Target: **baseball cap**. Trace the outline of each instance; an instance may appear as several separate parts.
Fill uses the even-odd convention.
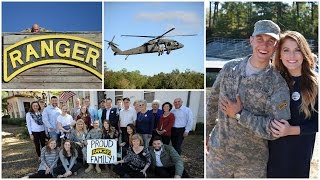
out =
[[[256,22],[254,26],[254,31],[252,35],[252,36],[261,35],[259,34],[264,34],[269,35],[278,40],[280,39],[280,28],[277,24],[270,20],[260,20]]]

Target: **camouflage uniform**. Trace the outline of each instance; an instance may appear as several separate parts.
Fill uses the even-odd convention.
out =
[[[278,72],[277,73],[270,63],[265,70],[256,74],[246,77],[246,65],[250,56],[228,62],[220,72],[212,88],[211,93],[207,102],[207,121],[211,121],[217,117],[212,115],[218,111],[218,117],[216,126],[212,131],[208,144],[209,148],[209,153],[207,156],[207,167],[206,169],[208,178],[217,177],[225,177],[223,178],[234,177],[251,178],[266,177],[266,169],[268,157],[268,152],[267,139],[274,139],[268,130],[269,123],[273,119],[290,119],[289,101],[290,103],[289,90],[285,81]],[[219,99],[225,96],[234,102],[238,93],[243,106],[239,122],[235,119],[227,117],[218,106]]]

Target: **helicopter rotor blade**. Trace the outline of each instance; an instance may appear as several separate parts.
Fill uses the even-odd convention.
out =
[[[147,36],[133,35],[122,35],[120,36],[131,37],[140,37],[151,38],[155,38],[158,36]]]
[[[151,40],[160,39],[161,38],[168,33],[174,30],[176,28],[171,28],[171,29],[161,35],[156,37],[153,39]]]
[[[122,35],[120,36],[131,37],[141,37],[150,38],[154,38],[150,41],[154,40],[159,39],[163,37],[164,37],[164,34],[165,35],[175,29],[176,28],[171,28],[171,29],[162,34],[163,35],[158,36],[150,36],[136,35]]]
[[[113,41],[115,37],[114,35],[111,41],[105,40],[104,41],[108,42],[108,46],[109,45],[107,49],[108,50],[109,49],[111,44],[118,46],[119,46],[119,45],[113,42]]]
[[[179,35],[165,36],[162,37],[169,37],[182,36],[197,36],[197,34],[184,34],[183,35]]]

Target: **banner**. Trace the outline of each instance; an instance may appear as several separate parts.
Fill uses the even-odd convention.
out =
[[[87,140],[87,163],[102,164],[111,164],[117,161],[117,141],[113,139],[97,139],[93,140]]]

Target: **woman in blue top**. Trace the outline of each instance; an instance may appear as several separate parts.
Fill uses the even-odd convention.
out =
[[[269,159],[267,173],[267,177],[305,178],[309,177],[310,166],[315,140],[315,136],[318,129],[318,81],[317,76],[314,70],[315,64],[314,58],[306,40],[300,33],[293,31],[287,31],[282,36],[280,40],[279,49],[275,56],[274,65],[280,72],[285,79],[289,87],[291,96],[290,108],[291,112],[291,119],[287,121],[283,120],[272,120],[270,128],[272,135],[279,138],[273,141],[269,141]]]

